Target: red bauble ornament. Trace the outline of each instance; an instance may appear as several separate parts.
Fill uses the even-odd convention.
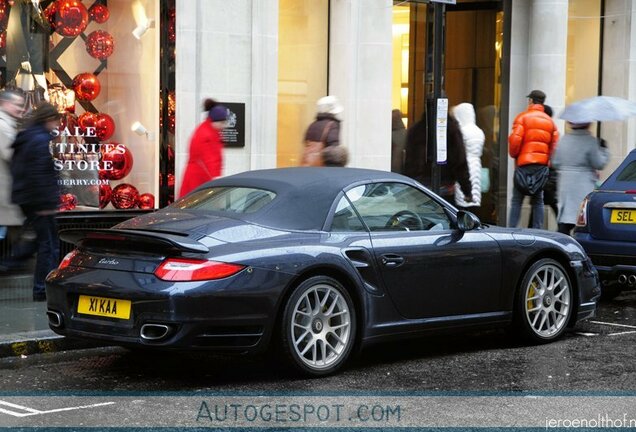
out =
[[[115,130],[115,123],[113,119],[107,114],[101,113],[96,114],[96,120],[95,124],[97,137],[102,141],[108,140],[114,134]]]
[[[101,168],[99,172],[99,177],[102,179],[115,180],[120,180],[130,173],[134,162],[132,153],[124,144],[111,143],[103,146],[101,164]]]
[[[59,210],[62,211],[74,210],[77,205],[77,197],[74,195],[70,193],[65,193],[67,194],[62,194],[60,197],[60,203]]]
[[[96,30],[89,34],[86,40],[86,49],[89,55],[100,60],[104,60],[113,54],[114,48],[114,41],[112,36],[107,32],[100,30]]]
[[[96,3],[89,8],[88,12],[91,20],[97,23],[102,24],[106,22],[109,18],[110,14],[108,7],[102,4]]]
[[[79,116],[77,122],[83,133],[87,135],[87,128],[91,127],[92,128],[96,128],[97,115],[91,112],[85,112]],[[93,129],[92,134],[93,135],[95,134]]]
[[[4,31],[0,33],[0,51],[1,49],[3,53],[6,48],[6,39],[7,35],[6,31]]]
[[[53,1],[43,12],[43,14],[46,19],[51,27],[51,30],[54,31],[56,30],[56,24],[57,8],[58,6],[56,1]]]
[[[132,185],[124,183],[117,186],[113,189],[112,194],[111,201],[114,207],[118,209],[131,209],[136,207],[138,203],[139,199],[139,193],[137,189]]]
[[[99,187],[99,205],[100,209],[102,209],[106,207],[111,201],[112,193],[112,189],[110,185],[106,184],[101,184]]]
[[[75,37],[81,34],[87,27],[89,19],[88,12],[85,6],[78,0],[57,0],[52,10],[45,14],[50,23],[52,19],[52,26],[57,33],[65,37]]]
[[[147,193],[143,193],[145,194],[140,195],[138,201],[138,207],[141,209],[154,209],[155,205],[155,198],[153,194]]]
[[[175,175],[171,173],[169,173],[167,177],[167,183],[169,188],[174,188],[175,184]]]
[[[84,101],[92,101],[100,94],[101,88],[101,84],[97,77],[91,73],[80,73],[73,79],[72,83],[77,99]]]

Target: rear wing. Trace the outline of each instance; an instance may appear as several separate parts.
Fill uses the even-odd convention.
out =
[[[183,236],[161,232],[137,230],[117,229],[69,229],[60,232],[60,238],[65,241],[81,247],[86,247],[97,246],[116,250],[118,242],[125,242],[143,250],[153,251],[157,252],[162,251],[181,252],[204,253],[209,252],[209,248],[203,244],[186,236]]]

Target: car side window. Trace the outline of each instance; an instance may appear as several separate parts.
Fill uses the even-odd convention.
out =
[[[366,231],[366,228],[358,216],[352,208],[350,203],[344,195],[338,203],[332,222],[331,229],[332,232]]]
[[[423,231],[444,230],[451,228],[451,222],[442,205],[425,193],[416,188],[406,184],[394,182],[382,182],[363,185],[347,191],[346,195],[371,231]]]
[[[623,181],[632,182],[636,181],[636,162],[631,162],[623,169],[617,177],[617,181]]]

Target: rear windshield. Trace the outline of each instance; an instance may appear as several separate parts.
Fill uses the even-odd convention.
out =
[[[634,162],[629,163],[619,174],[617,177],[617,181],[621,181],[634,182],[636,181],[636,161],[632,161]]]
[[[200,190],[192,193],[180,200],[174,203],[173,206],[180,209],[191,209],[232,213],[252,213],[257,211],[269,203],[275,198],[276,194],[268,190],[242,187],[214,187]]]

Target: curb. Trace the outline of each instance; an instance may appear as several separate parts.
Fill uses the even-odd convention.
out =
[[[13,357],[22,357],[36,354],[51,353],[70,350],[94,348],[108,346],[101,343],[69,338],[59,335],[50,330],[38,331],[14,334],[0,337],[0,358]]]

